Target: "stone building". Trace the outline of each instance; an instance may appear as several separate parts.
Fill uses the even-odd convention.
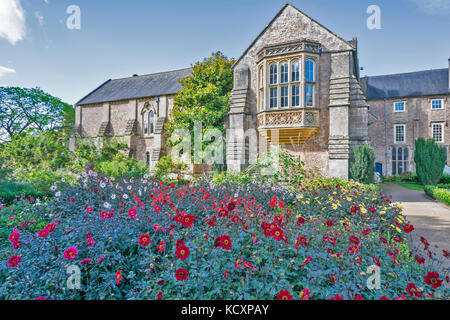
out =
[[[71,139],[71,148],[75,147],[75,136],[97,140],[103,137],[115,137],[127,142],[129,155],[147,163],[148,167],[153,168],[160,158],[164,155],[166,142],[163,133],[165,123],[173,107],[175,94],[181,89],[180,80],[190,74],[191,68],[140,76],[134,75],[128,78],[109,80],[104,83],[79,101],[75,106],[76,120]]]
[[[260,154],[269,148],[278,146],[302,159],[307,168],[317,168],[326,175],[348,178],[349,166],[353,147],[368,142],[368,106],[359,83],[359,74],[357,40],[346,41],[290,4],[286,4],[246,50],[234,65],[234,88],[232,92],[229,116],[229,129],[227,139],[227,165],[229,171],[241,171],[247,166],[253,155]]]
[[[448,128],[450,117],[449,109],[450,105],[450,60],[447,68],[390,75],[366,77],[361,80],[362,86],[370,106],[368,127],[370,142],[376,153],[376,171],[384,175],[400,175],[405,172],[415,172],[414,155],[414,142],[418,137],[431,138],[449,151],[450,139],[450,132]]]
[[[324,175],[348,178],[353,147],[362,144],[370,144],[376,150],[376,170],[385,175],[398,174],[415,169],[413,159],[414,141],[418,136],[431,137],[444,146],[450,145],[450,133],[447,129],[449,100],[449,68],[359,79],[358,46],[356,38],[346,41],[290,4],[286,4],[243,53],[234,66],[234,87],[231,94],[230,109],[226,122],[227,132],[227,146],[226,163],[229,171],[241,171],[260,155],[270,148],[281,148],[303,160],[307,168],[318,168]],[[129,155],[146,162],[151,169],[166,152],[165,145],[164,124],[170,115],[175,96],[181,87],[179,81],[191,73],[190,68],[179,70],[106,81],[76,104],[76,120],[70,147],[75,148],[75,135],[96,140],[104,136],[121,138],[128,143]]]

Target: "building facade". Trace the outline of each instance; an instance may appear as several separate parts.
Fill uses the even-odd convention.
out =
[[[357,39],[346,41],[290,4],[286,4],[243,53],[234,66],[234,87],[231,94],[230,109],[226,122],[227,132],[226,162],[229,171],[241,171],[267,150],[282,149],[300,158],[307,168],[317,168],[323,175],[348,178],[353,148],[361,144],[370,144],[376,151],[376,170],[385,176],[414,170],[414,141],[419,137],[433,138],[447,149],[450,144],[450,130],[447,131],[449,99],[449,68],[412,73],[360,78]],[[95,141],[103,137],[119,137],[128,144],[129,155],[146,162],[150,168],[154,168],[159,159],[167,153],[164,125],[170,115],[175,96],[181,87],[179,81],[190,74],[191,68],[107,81],[76,104],[76,121],[71,140],[71,147],[75,148],[75,137],[91,138]]]
[[[76,120],[74,129],[71,138],[71,148],[75,148],[76,135],[84,139],[89,138],[99,142],[103,137],[115,137],[127,143],[129,156],[145,162],[150,168],[154,168],[156,164],[165,153],[166,138],[164,134],[164,125],[173,107],[175,95],[181,88],[179,81],[191,73],[191,68],[140,76],[134,75],[128,78],[109,80],[90,93],[78,102],[75,107]]]
[[[370,107],[368,124],[370,143],[376,154],[376,171],[385,176],[394,175],[400,175],[406,172],[415,172],[414,158],[415,140],[420,137],[435,139],[436,143],[446,148],[447,152],[447,165],[450,165],[448,154],[450,143],[450,131],[448,127],[450,118],[449,108],[450,104],[450,58],[447,68],[407,73],[363,78],[361,82]]]
[[[326,175],[347,178],[353,146],[368,142],[368,105],[360,87],[357,45],[356,39],[346,41],[294,7],[287,3],[237,61],[234,67],[234,88],[232,92],[229,119],[229,133],[227,139],[227,165],[229,171],[240,171],[249,165],[252,157],[274,147],[283,149],[299,157],[305,164],[305,168],[316,168]]]

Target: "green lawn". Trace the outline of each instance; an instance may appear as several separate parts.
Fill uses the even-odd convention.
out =
[[[397,183],[409,189],[419,191],[424,191],[424,185],[421,184],[416,182],[406,181],[398,181]]]

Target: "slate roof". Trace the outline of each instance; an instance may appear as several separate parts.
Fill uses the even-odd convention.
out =
[[[189,75],[192,69],[190,68],[178,70],[125,78],[120,79],[108,80],[79,101],[76,105],[82,105],[95,103],[115,101],[133,99],[178,93],[181,88],[180,80]]]
[[[407,73],[365,77],[360,80],[368,101],[369,100],[420,96],[429,95],[449,94],[449,69],[445,68]]]

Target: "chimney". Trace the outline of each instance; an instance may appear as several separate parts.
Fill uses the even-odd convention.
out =
[[[133,74],[132,78],[133,77],[138,77],[138,74]]]

